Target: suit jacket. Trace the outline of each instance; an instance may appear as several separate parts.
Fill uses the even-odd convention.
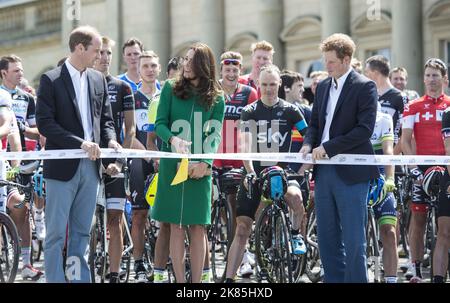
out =
[[[46,150],[69,149],[80,149],[81,145],[84,140],[84,133],[82,125],[80,113],[72,80],[65,63],[41,76],[37,99],[36,114],[37,125],[40,133],[46,137]],[[100,145],[101,141],[108,142],[111,140],[116,140],[111,108],[108,97],[108,93],[106,81],[102,74],[92,69],[87,69],[88,89],[88,93],[90,105],[93,130],[93,141]],[[74,175],[78,167],[80,159],[63,159],[59,160],[45,160],[43,173],[45,178],[49,178],[64,181],[70,180]],[[97,160],[100,177],[100,160]]]
[[[373,149],[370,141],[374,128],[376,117],[378,97],[375,83],[367,78],[359,74],[352,70],[348,76],[345,82],[338,100],[335,110],[329,133],[330,140],[322,145],[330,158],[338,154],[374,154]],[[320,146],[325,124],[326,109],[329,98],[329,93],[333,79],[330,77],[320,82],[317,88],[311,119],[306,136],[304,140],[304,144],[308,144],[313,148]],[[346,184],[352,184],[367,181],[378,176],[379,172],[377,166],[362,166],[338,165],[337,172]]]

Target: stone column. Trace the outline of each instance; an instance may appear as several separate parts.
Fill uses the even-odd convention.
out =
[[[62,8],[61,15],[62,13],[61,22],[61,33],[62,37],[61,42],[65,52],[68,53],[69,51],[68,45],[69,37],[71,32],[78,24],[81,17],[81,0],[62,0]]]
[[[150,20],[151,20],[149,29],[150,44],[145,47],[154,51],[159,55],[162,68],[160,79],[165,78],[165,72],[170,55],[171,51],[171,42],[170,4],[169,0],[160,1],[162,0],[150,0]]]
[[[258,2],[259,6],[259,12],[258,40],[265,40],[269,42],[274,46],[275,52],[273,60],[276,65],[280,67],[280,69],[284,67],[285,55],[284,49],[284,45],[281,40],[279,36],[282,31],[283,27],[283,0],[261,0]]]
[[[391,67],[402,66],[406,68],[408,72],[408,88],[420,91],[423,89],[423,54],[422,31],[422,0],[393,0],[392,11],[392,58]]]
[[[122,16],[121,1],[123,0],[107,0],[106,4],[106,8],[109,17],[106,19],[108,32],[108,37],[115,41],[116,45],[113,50],[113,56],[111,64],[110,73],[115,76],[120,73],[119,69],[122,61],[122,45],[124,41],[122,36],[123,28]]]
[[[322,24],[322,39],[323,39],[335,33],[339,33],[350,34],[350,0],[320,0],[320,9]]]
[[[200,14],[202,29],[200,37],[200,41],[207,44],[211,48],[214,53],[217,61],[221,54],[224,50],[225,42],[225,28],[224,5],[224,0],[201,0],[200,3],[201,10]]]

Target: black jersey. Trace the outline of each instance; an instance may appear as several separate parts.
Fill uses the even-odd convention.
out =
[[[124,114],[125,111],[134,111],[134,99],[131,87],[125,82],[115,77],[111,76],[106,77],[108,88],[108,92],[109,100],[111,105],[113,118],[115,125],[116,136],[120,144],[123,144],[123,140]]]
[[[242,122],[240,127],[242,132],[250,132],[252,135],[252,152],[263,153],[271,152],[275,153],[280,152],[290,152],[292,148],[292,133],[295,128],[304,136],[307,128],[307,123],[298,107],[280,99],[274,106],[267,106],[260,100],[249,105],[244,108],[241,115]],[[265,166],[274,165],[274,163],[266,163],[253,161],[255,170],[258,174]],[[277,165],[286,166],[282,162]]]
[[[450,138],[450,107],[449,107],[443,112],[442,117],[442,134],[444,139],[449,138]]]
[[[381,107],[381,111],[388,114],[392,117],[394,129],[394,143],[396,144],[398,143],[401,126],[401,120],[404,108],[404,105],[408,103],[408,97],[396,88],[391,88],[383,94],[383,95],[379,96],[379,100]]]

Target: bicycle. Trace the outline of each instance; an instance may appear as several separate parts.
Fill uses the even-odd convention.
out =
[[[242,178],[243,173],[242,169],[228,169],[221,170],[214,168],[212,177],[213,179],[214,195],[214,199],[212,203],[211,220],[211,224],[208,228],[207,234],[208,240],[211,244],[210,250],[211,252],[211,267],[214,283],[224,283],[226,272],[226,266],[224,267],[219,266],[219,263],[226,263],[228,256],[228,252],[233,239],[234,233],[233,229],[234,223],[234,218],[232,212],[232,208],[227,198],[231,194],[235,194]]]
[[[95,214],[92,224],[90,236],[90,246],[89,261],[91,276],[91,281],[94,283],[104,283],[108,276],[109,262],[108,251],[109,241],[107,227],[106,199],[105,194],[105,176],[103,173],[100,185]],[[131,261],[131,251],[133,247],[130,230],[130,223],[124,211],[122,215],[125,223],[124,226],[124,238],[121,265],[121,272],[119,273],[120,283],[127,283],[130,275]],[[124,178],[125,192],[128,196],[130,194],[129,185],[129,172],[125,163],[123,173],[112,177],[115,178]]]
[[[271,202],[263,210],[256,223],[255,228],[255,241],[256,259],[259,270],[260,279],[265,279],[271,283],[293,283],[298,279],[305,254],[299,255],[293,254],[291,226],[287,204],[284,199],[285,190],[274,192],[270,195],[262,195]],[[256,180],[262,188],[268,185],[269,180],[264,180],[263,174],[265,169]],[[298,180],[304,177],[297,175],[284,176],[286,187],[288,180]],[[277,168],[276,176],[283,178],[284,171],[280,173],[281,168]],[[251,185],[247,193],[251,196]],[[252,182],[252,178],[248,177],[247,182]]]
[[[400,236],[400,242],[406,257],[409,257],[409,238],[408,233],[410,224],[411,216],[411,211],[409,206],[412,199],[412,193],[413,179],[404,172],[399,172],[395,172],[397,182],[396,186],[396,190],[394,191],[394,195],[397,201],[398,220]],[[406,272],[407,268],[404,268],[403,271]]]
[[[5,283],[13,283],[17,274],[20,252],[20,239],[16,225],[8,214],[0,211],[0,250],[1,248],[0,257],[0,282]],[[24,194],[25,196],[24,201],[13,206],[16,208],[21,208],[28,203],[32,202],[32,194],[33,184],[31,182],[26,185],[20,183],[4,180],[0,180],[0,187],[10,186],[18,189],[20,194]],[[30,170],[35,166],[26,165],[22,165],[14,172],[14,178],[20,182],[25,180],[20,177],[30,175]]]

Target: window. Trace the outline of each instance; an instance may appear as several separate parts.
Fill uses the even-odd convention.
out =
[[[371,50],[367,51],[366,54],[366,59],[372,56],[379,55],[381,55],[385,57],[390,61],[391,61],[391,52],[390,48],[382,48],[384,49]]]

